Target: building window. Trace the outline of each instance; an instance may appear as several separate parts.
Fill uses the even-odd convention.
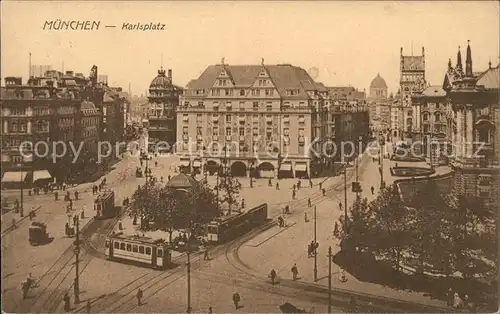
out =
[[[225,89],[225,96],[232,96],[232,90],[230,89]]]
[[[240,127],[239,130],[239,136],[244,136],[245,135],[245,131],[244,127]]]
[[[285,128],[284,127],[283,132],[285,136],[289,136],[290,130],[289,128]]]
[[[428,121],[429,120],[429,116],[428,113],[424,113],[423,116],[423,121]]]
[[[203,122],[202,121],[202,114],[197,114],[196,122],[197,121],[199,123]]]
[[[258,110],[259,109],[259,105],[258,102],[254,101],[253,104],[253,108],[254,110]]]
[[[197,127],[197,135],[201,136],[202,134],[202,127]]]
[[[188,135],[188,127],[186,126],[184,127],[183,128],[183,135]]]
[[[440,122],[441,117],[440,113],[435,113],[435,120],[436,122]]]
[[[245,96],[245,91],[246,90],[242,89],[240,91],[240,96]]]
[[[219,129],[215,127],[214,127],[212,132],[213,134],[213,136],[218,136],[219,134]]]
[[[305,148],[305,147],[304,143],[299,143],[298,146],[298,153],[300,154],[304,154]]]
[[[258,128],[254,127],[252,131],[253,136],[258,136],[259,133]]]
[[[298,130],[298,134],[300,137],[304,136],[304,129],[303,128],[299,128]]]
[[[226,123],[231,123],[232,121],[232,116],[230,115],[226,115]]]
[[[268,102],[266,105],[267,112],[268,111],[272,111],[273,107],[272,108],[272,103]]]
[[[226,130],[226,136],[231,136],[232,134],[231,130],[232,131],[233,130],[229,127],[227,127]]]
[[[204,103],[205,102],[202,101],[198,102],[198,107],[204,108],[202,107],[204,107]]]
[[[266,140],[269,141],[272,139],[272,129],[268,128],[267,130],[266,128]]]

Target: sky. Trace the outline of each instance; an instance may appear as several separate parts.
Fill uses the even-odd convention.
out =
[[[181,86],[198,77],[208,65],[220,63],[223,56],[226,64],[260,64],[263,57],[265,64],[287,63],[302,67],[314,75],[314,79],[328,86],[351,86],[368,91],[371,80],[379,73],[386,80],[390,92],[396,92],[399,85],[399,59],[401,46],[405,55],[420,55],[424,45],[426,58],[426,76],[431,85],[442,85],[449,57],[455,65],[458,46],[462,47],[463,60],[468,39],[471,43],[474,71],[486,70],[490,59],[495,67],[500,61],[499,5],[496,1],[411,2],[343,2],[339,1],[303,2],[221,2],[182,1],[170,2],[118,1],[77,1],[67,2],[1,1],[1,76],[22,76],[25,80],[29,74],[29,52],[32,64],[47,64],[60,71],[64,61],[64,69],[89,74],[92,65],[97,65],[99,74],[107,74],[110,85],[123,87],[127,91],[130,82],[133,95],[144,94],[160,66],[173,71],[174,84]],[[58,19],[65,21],[100,21],[100,30],[43,30],[44,22]],[[123,23],[166,24],[163,31],[140,31],[122,30]],[[104,25],[117,25],[106,29]]]

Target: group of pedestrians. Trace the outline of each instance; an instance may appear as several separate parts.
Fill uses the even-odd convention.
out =
[[[292,275],[292,280],[295,281],[298,279],[299,279],[298,274],[299,274],[297,265],[294,263],[295,264],[291,267],[290,271]],[[274,287],[275,283],[276,285],[277,273],[275,270],[276,269],[272,269],[268,277],[271,279],[271,282]]]

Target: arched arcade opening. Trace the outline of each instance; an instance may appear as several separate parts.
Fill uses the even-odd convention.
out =
[[[243,162],[239,161],[235,161],[231,166],[231,175],[235,177],[244,177],[246,176],[247,168],[245,164]]]

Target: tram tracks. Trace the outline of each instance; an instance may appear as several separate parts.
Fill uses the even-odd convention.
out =
[[[49,268],[40,278],[34,286],[41,287],[39,291],[36,287],[35,289],[36,297],[25,300],[20,300],[15,306],[13,312],[55,312],[62,301],[63,295],[73,287],[74,282],[68,285],[70,288],[62,288],[73,278],[70,276],[74,271],[74,257],[73,247],[69,246],[63,253]],[[113,228],[116,222],[116,218],[108,220],[99,220],[100,224],[95,222],[87,229],[82,234],[82,250],[80,257],[81,268],[78,273],[81,275],[92,259],[92,255],[88,253],[92,252],[92,246],[87,236],[101,230],[108,234]]]

